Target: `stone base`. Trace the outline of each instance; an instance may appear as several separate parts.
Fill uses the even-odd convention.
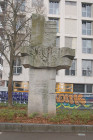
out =
[[[28,103],[28,116],[30,116],[30,114],[35,113],[35,112],[42,115],[43,114],[51,114],[49,115],[54,114],[55,116],[56,112],[56,95],[54,94],[46,95],[42,94],[44,95],[36,95],[38,96],[34,95],[30,95],[30,97]]]
[[[30,69],[29,72],[30,77],[29,82],[29,88],[28,105],[28,115],[30,115],[32,113],[36,112],[40,114],[46,114],[44,113],[52,114],[56,114],[56,100],[55,89],[56,83],[55,79],[56,75],[56,70],[54,69]]]

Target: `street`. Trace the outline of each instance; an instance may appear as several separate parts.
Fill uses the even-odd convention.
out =
[[[23,133],[9,132],[0,132],[0,140],[93,140],[93,133]]]

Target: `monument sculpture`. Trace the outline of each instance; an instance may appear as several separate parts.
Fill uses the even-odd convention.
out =
[[[70,67],[75,55],[75,50],[65,47],[61,48],[57,48],[56,45],[56,22],[50,21],[45,21],[45,18],[42,16],[33,14],[32,17],[32,26],[31,41],[31,45],[27,47],[24,48],[21,53],[22,57],[22,63],[25,68],[29,68],[29,87],[28,106],[28,115],[30,115],[32,113],[37,112],[40,114],[48,113],[49,114],[56,114],[56,97],[55,93],[56,79],[56,71],[62,69],[66,69]]]

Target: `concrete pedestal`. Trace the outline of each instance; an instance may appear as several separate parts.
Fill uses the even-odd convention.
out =
[[[46,114],[44,113],[52,114],[56,114],[56,100],[55,89],[56,83],[55,79],[56,71],[55,69],[33,69],[35,68],[29,70],[30,79],[29,80],[30,84],[29,82],[30,87],[29,88],[28,105],[28,115],[30,115],[32,113],[36,112],[40,114]]]

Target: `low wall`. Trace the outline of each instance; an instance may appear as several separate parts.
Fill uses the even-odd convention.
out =
[[[56,106],[58,110],[58,108],[63,109],[63,108],[70,109],[93,109],[93,94],[85,94],[87,93],[83,94],[79,94],[81,93],[75,94],[71,94],[61,93],[63,94],[60,93],[56,95]]]
[[[58,93],[60,94],[56,94],[56,108],[59,109],[64,109],[62,108],[69,109],[93,109],[93,94],[88,94],[84,93],[86,94],[82,93],[84,94],[78,93],[79,94],[73,93],[75,94],[63,93]],[[27,104],[28,102],[28,93],[26,92],[13,92],[12,96],[13,100],[13,102],[23,104]],[[8,99],[8,92],[4,91],[0,91],[0,103],[7,103]]]

